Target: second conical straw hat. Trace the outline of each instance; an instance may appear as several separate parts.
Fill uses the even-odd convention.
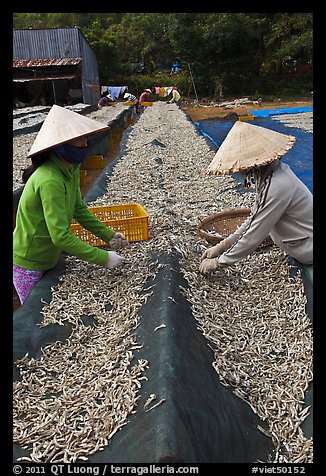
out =
[[[259,167],[267,164],[284,155],[293,145],[295,141],[295,137],[276,132],[261,126],[258,126],[237,120],[224,140],[209,166],[207,170],[208,174],[222,175],[247,170],[254,167]]]
[[[83,116],[82,115],[60,106],[53,105],[48,114],[29,152],[28,157],[30,157],[45,151],[66,142],[80,137],[87,136],[110,129],[108,128],[110,127],[97,121]]]

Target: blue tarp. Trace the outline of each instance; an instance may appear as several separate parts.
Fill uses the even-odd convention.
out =
[[[313,133],[305,131],[300,128],[288,126],[277,120],[268,117],[260,117],[255,120],[247,122],[252,124],[268,128],[277,132],[285,134],[296,136],[296,141],[294,145],[281,159],[290,166],[293,171],[308,188],[313,193]],[[208,138],[219,148],[234,124],[234,121],[222,121],[210,119],[195,123],[203,135]],[[297,112],[297,108],[290,108],[285,111]],[[281,111],[274,109],[273,111]]]
[[[291,113],[295,113],[312,112],[314,107],[310,106],[304,106],[302,107],[280,108],[276,109],[254,110],[250,110],[249,113],[255,117],[268,117],[271,115],[287,114]]]
[[[122,97],[122,95],[128,91],[128,86],[101,86],[101,93],[104,94],[105,94],[109,93],[111,96],[113,101],[114,101],[120,98],[118,97]],[[106,91],[105,93],[105,89],[106,87]]]

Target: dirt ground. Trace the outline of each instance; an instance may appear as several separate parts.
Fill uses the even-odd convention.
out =
[[[191,118],[194,122],[212,118],[222,118],[230,114],[235,113],[239,115],[248,115],[250,110],[261,109],[270,109],[294,107],[311,106],[313,105],[313,100],[290,101],[277,100],[272,102],[264,102],[260,105],[250,103],[235,107],[228,108],[217,106],[208,106],[200,104],[198,106],[196,103],[181,105],[182,109],[189,114]]]

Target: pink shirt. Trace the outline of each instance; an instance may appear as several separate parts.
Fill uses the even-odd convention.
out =
[[[141,95],[139,99],[139,103],[146,102],[150,102],[150,93],[149,93],[145,91],[141,94]]]

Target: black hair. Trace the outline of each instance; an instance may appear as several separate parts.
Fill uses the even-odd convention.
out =
[[[32,164],[23,171],[22,178],[23,183],[26,184],[30,176],[34,173],[36,169],[48,159],[49,155],[49,151],[45,151],[45,152],[39,154],[31,158]]]

